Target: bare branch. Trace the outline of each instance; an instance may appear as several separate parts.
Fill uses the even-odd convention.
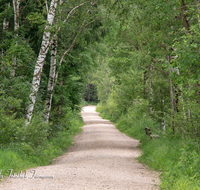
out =
[[[85,2],[83,3],[82,3],[73,8],[69,13],[67,17],[63,22],[64,23],[69,19],[73,11],[78,8],[82,6],[87,3],[89,2]]]
[[[91,6],[93,6],[99,1],[97,0],[97,1],[93,3],[91,1]]]
[[[76,40],[81,32],[83,28],[87,18],[89,12],[89,8],[86,13],[86,15],[81,26],[80,25],[79,31],[76,35],[73,41],[72,42],[71,46],[64,52],[60,60],[59,65],[61,65],[63,61],[65,55],[71,50],[72,50],[75,44]],[[58,71],[56,74],[54,86],[55,86],[55,85],[57,81],[58,75]]]
[[[48,13],[48,5],[47,0],[45,0],[46,7],[47,15]]]
[[[162,47],[166,50],[168,50],[166,46],[162,44],[158,43],[158,45]]]
[[[87,23],[85,26],[86,27],[97,20],[101,20],[101,18],[99,17],[97,18],[96,18],[93,20]]]
[[[168,72],[166,72],[160,69],[154,67],[154,69],[159,71],[167,75],[168,75]]]
[[[75,43],[75,42],[77,38],[81,32],[84,24],[87,18],[87,16],[89,12],[89,10],[88,10],[85,18],[79,30],[79,31],[73,41],[71,45],[68,49],[62,56],[59,64],[61,65],[62,62],[65,55],[74,47]]]
[[[73,8],[69,13],[67,17],[63,22],[64,23],[73,15],[73,13],[72,15],[73,11],[87,3],[89,3],[89,1],[82,3]],[[60,31],[61,29],[61,28],[60,26],[52,38],[49,44],[49,48],[50,47],[53,41],[53,40]]]

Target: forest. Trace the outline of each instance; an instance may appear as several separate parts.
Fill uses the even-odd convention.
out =
[[[154,0],[112,0],[108,1],[102,0],[74,0],[70,1],[60,0],[1,0],[0,7],[0,48],[1,52],[0,60],[0,169],[5,176],[7,168],[13,168],[17,171],[33,166],[49,164],[53,158],[62,154],[65,149],[70,146],[76,133],[81,131],[83,124],[80,114],[81,108],[89,102],[98,103],[97,110],[101,116],[114,122],[119,130],[132,137],[140,140],[143,154],[137,159],[151,168],[161,172],[161,189],[199,189],[200,185],[200,85],[200,0],[172,0],[168,1]],[[150,138],[145,133],[145,127],[149,127],[154,135],[159,135],[159,138]]]

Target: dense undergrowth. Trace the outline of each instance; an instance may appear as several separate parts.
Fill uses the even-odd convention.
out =
[[[166,129],[164,132],[160,130],[160,124],[154,120],[144,112],[145,108],[145,104],[140,104],[140,107],[134,106],[130,107],[125,113],[119,112],[116,105],[108,103],[105,107],[101,104],[98,104],[97,111],[101,113],[101,116],[114,122],[119,130],[131,137],[135,138],[140,140],[141,144],[139,145],[143,152],[143,153],[138,159],[139,161],[160,172],[160,176],[161,182],[160,187],[161,189],[180,190],[200,190],[200,152],[199,139],[187,137],[177,133],[174,134],[170,129]],[[160,138],[149,139],[151,138],[145,134],[144,127],[148,127],[152,130],[152,134],[156,134],[160,136]]]
[[[1,125],[0,136],[0,172],[1,178],[10,175],[12,169],[12,175],[25,170],[28,168],[38,166],[50,164],[54,158],[64,153],[65,149],[72,145],[73,141],[73,136],[81,131],[81,126],[83,126],[83,122],[81,118],[78,110],[76,111],[68,110],[68,112],[59,124],[51,123],[48,124],[44,122],[40,114],[34,117],[32,122],[28,126],[24,126],[24,122],[22,119],[17,120],[13,117],[7,115],[1,111],[0,114],[1,120],[0,127]]]

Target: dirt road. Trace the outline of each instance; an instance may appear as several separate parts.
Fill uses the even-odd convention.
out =
[[[118,131],[112,123],[107,120],[103,120],[95,110],[96,106],[88,106],[83,108],[82,114],[85,124],[83,128],[83,132],[75,137],[76,142],[75,145],[68,149],[67,153],[57,159],[57,161],[52,165],[34,168],[26,171],[26,176],[21,175],[21,178],[6,178],[0,185],[0,190],[105,190],[109,189],[120,190],[136,190],[159,189],[156,185],[159,181],[157,173],[148,171],[143,165],[139,163],[135,158],[139,156],[140,152],[137,146],[139,144],[138,140],[135,140]]]

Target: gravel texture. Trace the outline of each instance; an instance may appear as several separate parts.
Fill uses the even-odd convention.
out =
[[[159,189],[158,184],[159,182],[158,173],[154,171],[150,171],[135,159],[140,155],[140,151],[137,147],[140,141],[131,138],[120,132],[116,128],[110,121],[102,119],[97,112],[95,112],[96,106],[88,106],[83,108],[81,113],[85,123],[82,133],[78,134],[75,138],[75,144],[67,150],[65,154],[57,159],[53,164],[47,166],[39,167],[27,170],[25,175],[24,173],[19,176],[14,176],[3,179],[0,185],[0,190],[78,190],[105,190],[109,189],[120,190],[136,190]]]

